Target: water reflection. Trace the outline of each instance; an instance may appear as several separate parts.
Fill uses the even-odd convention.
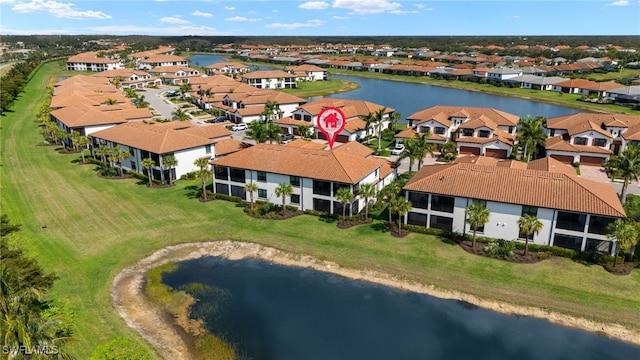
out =
[[[216,289],[218,294],[230,294],[220,306],[215,305],[215,296],[201,297],[193,310],[203,315],[208,329],[236,344],[241,352],[254,359],[309,359],[472,359],[609,359],[632,358],[640,352],[640,348],[594,334],[558,326],[541,319],[505,315],[468,305],[456,300],[443,300],[420,294],[401,291],[361,281],[354,281],[335,275],[302,268],[281,266],[254,259],[235,261],[212,257],[183,262],[177,271],[165,277],[165,283],[178,288],[190,283],[201,283]],[[217,309],[215,316],[208,316],[202,307]]]

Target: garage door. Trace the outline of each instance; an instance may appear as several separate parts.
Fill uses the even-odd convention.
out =
[[[335,141],[341,143],[345,143],[349,142],[349,140],[348,136],[344,135],[339,135],[337,136]]]
[[[573,156],[561,155],[551,155],[550,157],[563,163],[572,165],[573,163]]]
[[[602,166],[602,165],[605,160],[605,158],[589,156],[580,156],[580,165],[595,166]]]
[[[460,154],[471,155],[480,155],[480,153],[481,149],[479,148],[462,146],[461,148],[460,146]]]
[[[494,158],[505,159],[507,158],[507,150],[495,149],[486,149],[485,152],[485,156]]]

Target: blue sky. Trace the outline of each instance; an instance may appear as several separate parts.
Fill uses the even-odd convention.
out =
[[[476,35],[640,35],[640,0],[513,0],[491,1],[457,0],[438,1],[370,0],[269,1],[255,0],[202,0],[198,1],[170,0],[0,0],[0,34],[52,34],[165,35],[228,35],[232,36],[291,35],[309,36],[314,35],[371,35],[376,36],[399,35],[403,36]]]

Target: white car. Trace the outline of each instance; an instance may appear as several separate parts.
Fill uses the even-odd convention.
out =
[[[404,151],[405,147],[403,144],[399,143],[397,144],[396,144],[394,149],[391,152],[392,155],[399,155]]]
[[[245,123],[240,123],[235,125],[230,129],[233,131],[238,131],[247,130],[248,128],[247,124]]]

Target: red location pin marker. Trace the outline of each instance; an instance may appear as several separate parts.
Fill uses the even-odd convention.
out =
[[[346,118],[343,112],[339,108],[333,107],[325,107],[319,112],[317,120],[317,126],[322,133],[324,133],[327,138],[329,144],[329,148],[332,149],[336,138],[339,133],[343,130],[346,124]]]

